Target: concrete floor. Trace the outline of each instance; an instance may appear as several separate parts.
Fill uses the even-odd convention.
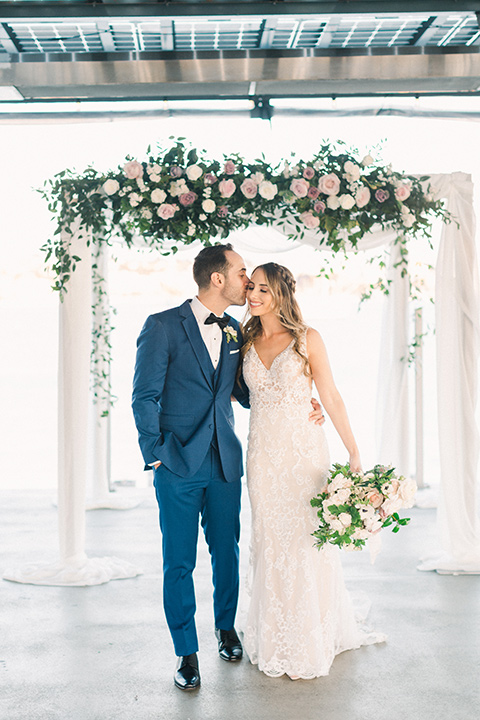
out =
[[[382,551],[372,567],[367,552],[343,554],[345,572],[349,588],[366,592],[372,601],[369,624],[388,635],[387,643],[344,653],[336,658],[329,676],[311,681],[267,678],[246,660],[232,666],[218,659],[212,627],[211,587],[208,557],[202,540],[196,577],[202,687],[198,692],[186,695],[172,686],[174,656],[162,609],[160,544],[156,507],[151,489],[137,491],[143,502],[135,509],[127,511],[100,510],[87,513],[87,553],[91,556],[116,556],[130,560],[145,570],[140,577],[87,588],[40,587],[0,581],[0,719],[5,720],[245,720],[400,720],[474,720],[480,713],[479,667],[480,661],[480,576],[444,576],[416,571],[416,565],[425,545],[435,537],[435,510],[415,508],[409,512],[413,523],[396,535],[384,530]],[[1,494],[0,543],[3,568],[57,559],[56,513],[50,491],[5,491]],[[245,494],[243,526],[243,565],[247,559],[249,516]]]

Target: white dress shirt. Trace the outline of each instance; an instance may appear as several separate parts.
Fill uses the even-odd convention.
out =
[[[191,309],[198,323],[201,335],[208,351],[214,368],[216,368],[218,364],[220,356],[222,340],[222,330],[216,322],[205,326],[205,320],[208,318],[212,311],[207,308],[196,296],[191,302]]]

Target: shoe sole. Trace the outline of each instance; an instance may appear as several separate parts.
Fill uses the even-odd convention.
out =
[[[227,662],[238,662],[242,659],[243,655],[238,657],[225,657],[220,654],[219,653],[219,657],[223,660]]]
[[[187,692],[197,690],[200,688],[201,682],[197,685],[193,686],[187,686],[187,687],[179,685],[174,679],[174,685],[179,689]]]

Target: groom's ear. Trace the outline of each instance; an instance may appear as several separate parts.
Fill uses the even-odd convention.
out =
[[[225,278],[223,274],[219,272],[213,272],[210,277],[210,281],[212,286],[219,288],[223,287],[225,283]]]

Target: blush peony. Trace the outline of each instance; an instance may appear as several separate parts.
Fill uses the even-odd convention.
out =
[[[335,173],[331,173],[321,177],[318,185],[320,192],[330,196],[337,195],[340,189],[340,180]]]
[[[143,176],[143,166],[137,161],[133,160],[126,163],[123,168],[125,174],[128,179],[135,179]]]

